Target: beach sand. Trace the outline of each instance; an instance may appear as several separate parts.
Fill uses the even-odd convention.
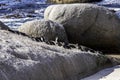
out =
[[[108,68],[98,72],[95,74],[86,78],[80,80],[120,80],[120,65],[118,65],[111,68]]]

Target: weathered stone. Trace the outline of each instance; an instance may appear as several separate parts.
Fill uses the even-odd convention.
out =
[[[67,38],[66,33],[63,26],[62,25],[52,21],[48,20],[49,21],[43,20],[33,20],[35,21],[30,21],[25,23],[21,26],[19,27],[18,31],[22,32],[26,34],[31,37],[36,38],[41,38],[41,37],[45,39],[47,41],[49,41],[54,40],[54,42],[57,37],[58,39],[58,41],[64,42],[68,42]]]
[[[111,51],[115,52],[119,51],[120,47],[119,44],[120,46],[120,20],[116,15],[116,14],[110,11],[106,8],[92,4],[65,4],[63,5],[53,5],[48,7],[45,12],[45,19],[50,20],[63,24],[63,25],[65,28],[66,32],[68,36],[69,41],[73,43],[78,43],[83,45],[86,46],[90,47],[94,49],[103,50],[106,52],[107,51]]]
[[[42,42],[39,42],[33,41],[29,38],[21,35],[15,34],[11,32],[2,30],[0,30],[0,71],[0,80],[80,80],[80,78],[95,72],[100,68],[110,63],[109,61],[108,63],[108,58],[103,55],[98,53],[84,52],[81,51],[77,49],[70,49],[72,50],[61,48],[63,47],[48,45]]]

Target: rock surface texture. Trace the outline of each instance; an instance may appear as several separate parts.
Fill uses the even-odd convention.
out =
[[[3,23],[0,21],[0,30],[10,30],[9,27],[8,27]]]
[[[47,0],[48,3],[55,3],[59,4],[72,3],[84,3],[93,2],[97,2],[102,0]]]
[[[31,39],[21,35],[15,34],[11,32],[3,30],[0,30],[0,71],[0,80],[78,80],[83,77],[90,74],[95,72],[99,68],[102,66],[107,65],[105,64],[109,63],[108,58],[98,53],[84,52],[81,51],[77,49],[73,49],[71,50],[62,48],[62,47],[48,45],[42,42],[40,42],[32,41]]]
[[[66,33],[63,26],[62,25],[52,21],[48,20],[49,21],[45,20],[33,20],[35,21],[30,21],[25,23],[19,27],[18,31],[19,31],[26,34],[27,35],[34,38],[39,38],[37,39],[42,38],[46,41],[49,41],[54,40],[54,42],[57,37],[58,39],[58,41],[64,42],[68,42],[67,38]]]
[[[115,13],[110,11],[106,8],[102,7],[92,4],[62,4],[60,5],[54,5],[50,6],[46,9],[44,17],[45,17],[45,19],[54,21],[62,24],[65,28],[66,32],[68,36],[68,40],[72,43],[78,43],[88,47],[94,48],[92,49],[104,50],[105,52],[110,51],[116,52],[119,51],[120,47],[120,20],[116,14],[113,14]]]

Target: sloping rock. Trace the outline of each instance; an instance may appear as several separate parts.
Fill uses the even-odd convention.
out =
[[[68,36],[69,41],[72,43],[78,43],[88,47],[90,47],[94,49],[103,50],[105,52],[111,51],[116,52],[120,51],[120,32],[120,20],[117,15],[110,11],[106,8],[102,7],[92,4],[65,4],[63,5],[54,5],[50,6],[46,9],[44,17],[46,18],[44,19],[50,20],[63,24],[63,25],[65,28],[66,32]]]
[[[83,52],[77,49],[70,49],[72,50],[62,48],[62,47],[48,45],[42,42],[39,42],[33,41],[29,38],[21,35],[15,34],[11,32],[2,30],[0,30],[0,72],[0,80],[78,80],[83,77],[92,73],[96,72],[97,70],[110,63],[108,58],[99,53]]]
[[[41,38],[41,37],[45,39],[47,41],[55,40],[53,41],[55,41],[57,37],[58,39],[58,41],[64,42],[68,42],[67,38],[66,33],[63,26],[62,25],[49,20],[48,21],[46,20],[33,20],[35,21],[30,21],[25,23],[18,28],[18,32],[19,31],[26,34],[27,35],[34,38]]]
[[[120,55],[118,54],[108,54],[104,55],[107,56],[112,62],[112,63],[116,64],[120,64]]]
[[[10,30],[9,27],[8,27],[3,23],[0,21],[0,30]]]
[[[59,4],[72,3],[84,3],[93,2],[97,2],[102,0],[47,0],[48,3],[55,3]]]

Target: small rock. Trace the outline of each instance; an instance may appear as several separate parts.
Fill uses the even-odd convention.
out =
[[[52,21],[48,20],[33,20],[35,21],[31,21],[27,22],[20,26],[18,30],[23,33],[24,33],[33,38],[40,39],[42,39],[46,41],[50,41],[54,40],[55,41],[57,37],[58,39],[58,43],[59,41],[62,42],[68,42],[67,38],[66,33],[63,26],[62,25]]]

